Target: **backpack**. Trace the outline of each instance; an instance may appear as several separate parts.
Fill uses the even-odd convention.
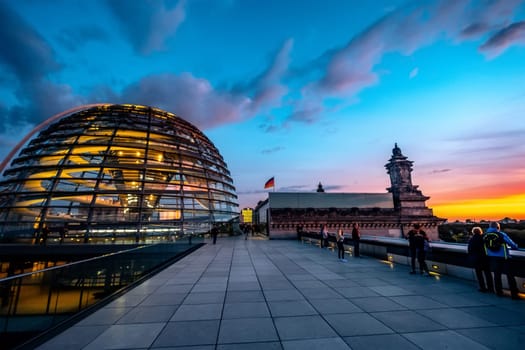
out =
[[[484,234],[483,239],[484,244],[485,248],[491,251],[495,252],[499,251],[503,243],[503,239],[499,233],[500,232],[490,232]]]

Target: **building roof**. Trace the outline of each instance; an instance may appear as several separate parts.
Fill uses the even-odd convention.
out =
[[[351,208],[355,207],[360,208],[393,208],[393,199],[391,193],[337,193],[315,192],[269,192],[269,200],[271,208]]]

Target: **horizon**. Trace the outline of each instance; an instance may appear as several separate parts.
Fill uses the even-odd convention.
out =
[[[17,143],[40,123],[71,108],[94,103],[136,104],[151,106],[176,114],[199,128],[216,146],[229,168],[239,197],[239,209],[253,207],[266,197],[265,182],[273,176],[278,190],[314,191],[320,181],[327,192],[384,193],[391,183],[384,167],[395,143],[413,164],[412,181],[429,199],[426,204],[437,216],[453,221],[478,220],[525,219],[525,84],[525,2],[521,0],[420,0],[380,0],[370,3],[331,0],[319,1],[193,0],[96,0],[90,1],[52,0],[43,2],[31,0],[0,1],[0,33],[5,47],[0,54],[0,161],[4,159]]]

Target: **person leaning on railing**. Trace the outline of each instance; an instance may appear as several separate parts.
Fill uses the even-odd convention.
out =
[[[476,226],[472,230],[472,234],[473,234],[468,243],[468,254],[469,262],[474,269],[478,282],[480,292],[494,292],[493,278],[490,269],[490,263],[486,253],[483,241],[483,232],[481,228]]]
[[[509,252],[509,247],[512,249],[519,249],[518,245],[504,232],[500,230],[500,224],[497,222],[491,222],[483,237],[485,245],[485,250],[490,262],[491,268],[494,273],[494,283],[495,291],[498,296],[503,296],[502,285],[502,273],[506,274],[509,287],[512,299],[519,299],[519,290],[509,262],[510,257]],[[502,241],[497,249],[488,247],[487,239],[490,233],[496,233]]]

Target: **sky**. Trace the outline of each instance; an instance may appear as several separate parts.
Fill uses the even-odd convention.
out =
[[[0,161],[32,128],[54,115],[74,107],[95,103],[127,103],[153,106],[177,114],[202,130],[218,148],[232,174],[241,208],[254,207],[272,191],[315,191],[320,182],[327,192],[385,193],[391,182],[385,168],[395,143],[414,164],[411,181],[429,198],[427,204],[437,216],[451,220],[525,218],[525,0],[424,0],[414,1],[392,0],[292,0],[0,0]],[[273,176],[276,188],[264,190],[264,183]]]

